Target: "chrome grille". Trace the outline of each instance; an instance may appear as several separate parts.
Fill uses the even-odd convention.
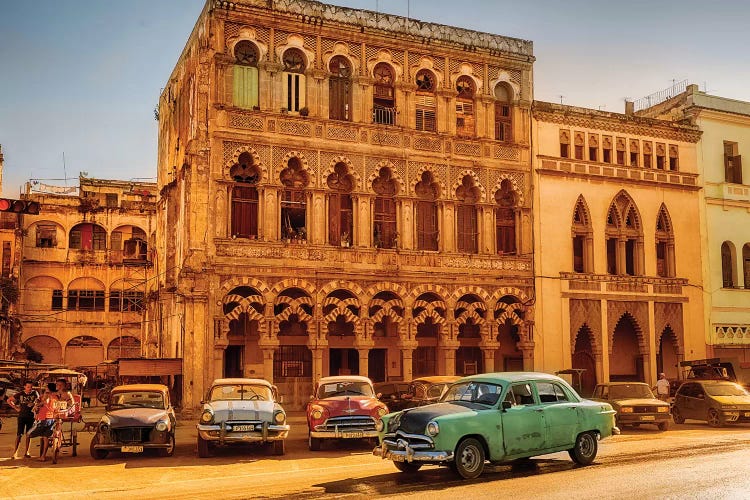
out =
[[[657,413],[658,411],[658,406],[635,406],[633,410],[634,413]]]
[[[114,438],[116,442],[129,443],[141,443],[149,441],[149,436],[152,430],[152,427],[133,427],[127,428],[113,429]]]
[[[334,417],[327,419],[325,423],[316,427],[317,430],[322,431],[334,431],[337,429],[340,431],[366,431],[375,430],[375,421],[372,417],[364,416],[343,416],[341,417]]]
[[[400,430],[395,433],[386,435],[383,441],[390,449],[404,449],[407,443],[412,449],[430,449],[434,448],[434,442],[428,436],[417,434],[406,433]]]

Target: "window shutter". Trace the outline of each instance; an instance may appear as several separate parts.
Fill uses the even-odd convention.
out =
[[[332,245],[340,245],[341,228],[340,213],[340,195],[336,194],[332,194],[329,198],[329,243]]]
[[[122,233],[118,231],[114,231],[111,236],[111,249],[115,251],[118,251],[123,249],[122,242]]]
[[[238,65],[235,65],[233,69],[233,104],[238,107],[249,109],[259,105],[258,92],[258,72],[257,68]]]

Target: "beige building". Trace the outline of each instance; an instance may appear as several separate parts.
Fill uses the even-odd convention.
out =
[[[18,293],[18,288],[20,235],[17,230],[19,226],[19,214],[11,212],[0,212],[0,359],[10,359],[12,352],[12,346],[18,343],[20,332],[20,324],[15,315]],[[2,189],[2,181],[4,166],[4,156],[0,144],[0,193]]]
[[[240,0],[233,2],[207,2],[166,86],[159,102],[159,201],[156,275],[147,314],[148,341],[162,345],[163,355],[184,358],[185,407],[196,406],[213,378],[223,376],[259,376],[275,382],[293,405],[306,402],[313,380],[328,374],[358,373],[379,380],[407,380],[422,375],[534,368],[530,127],[533,55],[531,42],[303,0],[260,1]]]
[[[597,381],[638,380],[655,383],[657,371],[676,378],[678,360],[704,357],[702,261],[698,223],[700,216],[700,180],[696,157],[696,143],[701,136],[696,126],[541,102],[533,103],[533,131],[536,289],[537,297],[535,365],[550,371],[572,368],[583,368],[584,395]]]
[[[18,310],[23,326],[22,342],[42,354],[44,363],[59,363],[74,367],[94,365],[106,359],[113,360],[122,357],[138,357],[144,354],[154,356],[158,350],[155,345],[149,349],[142,338],[145,292],[148,281],[155,278],[152,262],[155,231],[156,187],[153,183],[105,180],[81,177],[79,186],[70,189],[28,183],[24,199],[38,201],[41,205],[40,215],[24,215],[20,280],[21,288]]]
[[[689,85],[682,93],[657,105],[642,110],[638,114],[691,123],[699,127],[703,134],[697,148],[700,172],[705,180],[703,203],[700,221],[704,261],[705,330],[708,355],[734,362],[736,368],[750,368],[750,169],[748,160],[742,166],[742,157],[750,158],[750,103],[709,95],[700,91],[697,85]]]

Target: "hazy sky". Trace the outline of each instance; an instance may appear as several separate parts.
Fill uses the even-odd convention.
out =
[[[75,178],[81,170],[94,177],[126,179],[156,176],[157,125],[152,114],[161,90],[204,4],[204,0],[0,0],[0,140],[5,158],[3,195],[17,196],[21,184],[30,178],[63,179],[63,151],[67,176]],[[750,0],[638,0],[624,1],[596,0],[470,0],[410,0],[410,15],[414,18],[527,39],[534,41],[535,98],[569,104],[622,112],[624,97],[639,98],[687,78],[713,94],[750,101]],[[334,4],[407,15],[407,0],[333,0]]]

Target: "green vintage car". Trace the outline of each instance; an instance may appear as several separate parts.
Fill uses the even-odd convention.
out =
[[[482,472],[486,461],[499,463],[566,450],[576,463],[586,465],[592,463],[598,451],[598,440],[620,432],[615,425],[615,412],[610,404],[582,399],[569,384],[560,378],[549,374],[526,372],[505,372],[476,375],[463,378],[453,384],[438,403],[385,415],[378,424],[379,446],[373,450],[373,454],[392,461],[401,472],[415,472],[425,464],[449,465],[460,477],[467,479],[477,478]]]

